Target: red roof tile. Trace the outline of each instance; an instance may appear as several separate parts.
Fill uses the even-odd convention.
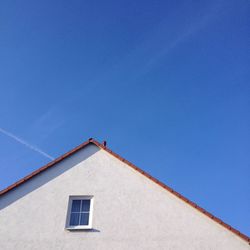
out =
[[[83,148],[91,143],[95,145],[104,150],[131,167],[160,186],[166,190],[170,192],[185,202],[213,220],[218,223],[225,228],[229,230],[250,244],[250,237],[244,234],[227,224],[217,217],[213,215],[193,202],[186,198],[182,195],[171,188],[150,175],[139,168],[119,155],[115,153],[108,148],[106,147],[106,143],[102,144],[95,140],[91,138],[89,140],[85,142],[68,152],[64,154],[56,159],[45,165],[23,178],[6,188],[0,191],[0,196],[1,196],[7,193],[15,188],[19,186],[33,177],[46,170],[52,167],[74,153]]]

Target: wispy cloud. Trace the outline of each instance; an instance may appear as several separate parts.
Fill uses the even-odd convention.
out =
[[[53,105],[45,112],[41,114],[38,114],[37,118],[31,123],[29,128],[29,132],[37,134],[37,138],[38,137],[40,141],[42,141],[56,131],[60,129],[60,128],[63,124],[65,118],[60,114],[62,114],[60,104],[62,103],[58,103]]]
[[[0,132],[5,135],[9,137],[10,138],[14,139],[14,140],[30,149],[51,160],[54,160],[54,157],[53,157],[40,149],[37,147],[25,141],[19,137],[0,127]]]

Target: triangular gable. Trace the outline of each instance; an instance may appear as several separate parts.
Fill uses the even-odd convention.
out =
[[[0,196],[2,196],[34,177],[50,168],[54,167],[58,163],[62,161],[66,158],[72,155],[85,147],[90,144],[93,144],[100,148],[104,150],[116,158],[125,163],[129,166],[160,186],[188,204],[205,215],[225,228],[229,230],[250,244],[250,237],[244,234],[227,224],[217,217],[213,215],[207,211],[185,197],[171,188],[150,175],[136,166],[119,155],[115,153],[106,147],[106,143],[102,144],[95,140],[91,138],[85,142],[68,152],[35,171],[23,178],[6,188],[0,191]]]

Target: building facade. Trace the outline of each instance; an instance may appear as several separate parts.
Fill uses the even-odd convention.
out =
[[[37,249],[41,250],[50,249],[70,250],[75,249],[111,250],[146,249],[150,250],[159,249],[186,249],[209,250],[213,249],[224,250],[250,250],[249,238],[226,224],[173,190],[158,181],[96,141],[91,139],[78,147],[19,181],[1,192],[0,199],[0,249],[5,250],[11,249],[22,250]]]

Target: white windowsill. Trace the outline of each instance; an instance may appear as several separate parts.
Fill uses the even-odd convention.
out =
[[[74,230],[87,230],[94,229],[90,226],[77,226],[75,227],[66,227],[66,230],[71,230],[69,231]]]

